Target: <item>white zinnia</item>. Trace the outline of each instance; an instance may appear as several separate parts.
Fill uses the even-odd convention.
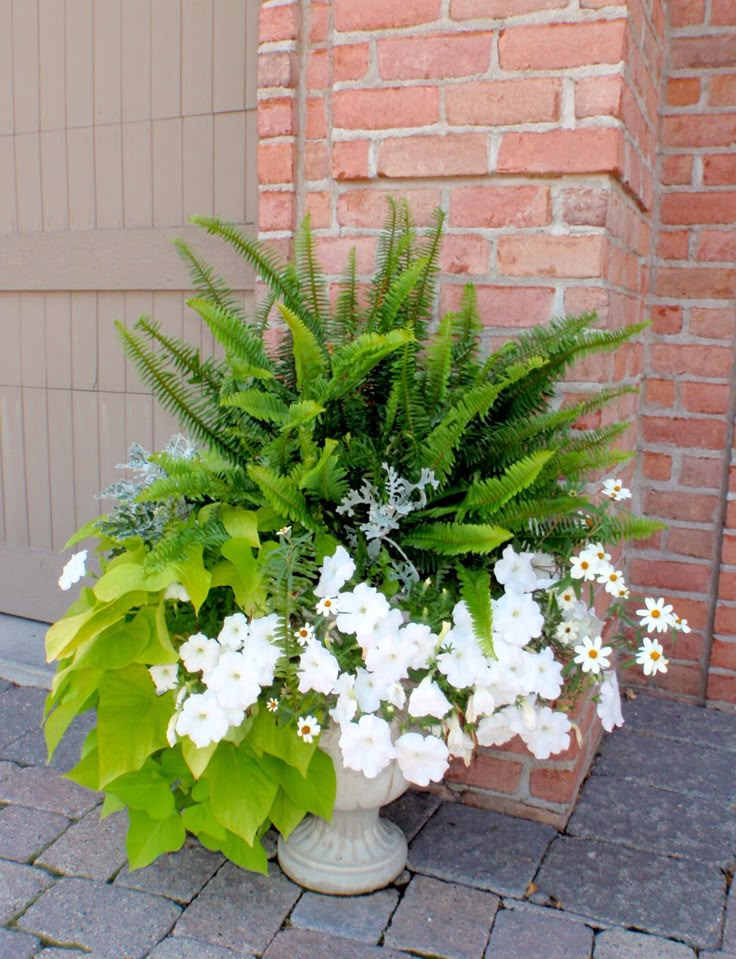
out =
[[[176,732],[181,736],[187,735],[197,747],[203,748],[214,742],[219,742],[228,731],[229,723],[225,712],[212,691],[190,696],[184,703],[175,725]]]
[[[431,716],[441,720],[452,707],[451,704],[438,685],[427,674],[412,692],[409,698],[408,709],[409,714],[416,718]]]
[[[375,778],[389,763],[396,756],[396,751],[391,741],[391,732],[389,724],[385,720],[373,715],[363,715],[357,723],[352,722],[342,727],[339,742],[344,766],[362,773],[369,779]]]
[[[355,571],[355,563],[343,546],[339,545],[332,557],[325,557],[320,572],[320,579],[313,593],[320,598],[336,596]]]
[[[86,549],[72,555],[63,568],[61,575],[58,580],[58,585],[62,590],[67,591],[86,574],[86,563],[88,552]]]
[[[398,738],[395,744],[396,756],[399,767],[406,780],[420,786],[427,786],[430,781],[440,782],[449,766],[448,758],[449,754],[446,744],[436,736],[424,736],[415,732],[408,732]]]

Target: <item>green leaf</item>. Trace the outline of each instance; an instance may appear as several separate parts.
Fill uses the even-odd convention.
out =
[[[240,538],[233,538],[225,543],[221,548],[222,555],[231,563],[238,575],[239,584],[232,584],[239,605],[244,609],[252,609],[258,605],[262,598],[262,576],[261,567],[248,541]]]
[[[69,655],[88,640],[119,620],[133,607],[145,604],[149,598],[148,593],[136,591],[122,596],[117,601],[107,604],[98,603],[91,609],[60,620],[53,624],[46,633],[46,654],[49,662]]]
[[[100,782],[103,786],[125,773],[140,769],[148,757],[158,750],[168,747],[166,732],[169,720],[174,711],[174,692],[168,692],[158,697],[147,669],[141,665],[132,665],[123,670],[108,673],[102,677],[99,687],[100,697],[97,726],[100,757]]]
[[[74,671],[69,677],[69,681],[57,704],[46,717],[44,725],[44,732],[48,753],[48,762],[52,758],[56,748],[73,719],[81,712],[86,711],[88,702],[95,692],[102,674],[99,669],[80,669]]]
[[[469,487],[465,498],[460,506],[459,513],[460,517],[469,511],[481,511],[485,517],[504,506],[508,501],[534,483],[544,467],[555,454],[553,450],[544,450],[532,454],[512,464],[499,476],[476,482]]]
[[[199,780],[202,775],[205,771],[217,747],[217,743],[211,743],[207,746],[203,747],[197,747],[188,737],[184,737],[181,742],[183,756],[188,767],[195,779]]]
[[[498,546],[512,538],[512,532],[493,525],[453,523],[435,523],[423,526],[405,538],[404,542],[419,549],[436,552],[442,555],[459,555],[467,553],[486,554],[495,550]]]
[[[300,804],[294,804],[282,787],[280,788],[269,812],[269,817],[274,826],[285,840],[302,820],[305,814],[305,808]]]
[[[220,823],[232,832],[244,839],[248,844],[252,844],[258,830],[267,817],[276,795],[278,786],[264,772],[256,757],[245,748],[228,742],[221,742],[210,761],[206,774],[211,786],[210,801],[213,813]]]
[[[249,741],[255,748],[278,758],[290,766],[298,770],[302,776],[306,775],[316,749],[316,745],[310,745],[305,743],[298,737],[292,724],[281,725],[277,724],[275,717],[266,710],[260,709],[255,717],[249,735]]]
[[[63,776],[69,780],[87,788],[96,791],[101,788],[99,778],[99,753],[96,743],[97,730],[93,729],[87,737],[94,743],[89,750],[83,750],[83,754],[78,763]]]
[[[228,506],[223,506],[221,515],[222,521],[226,531],[232,538],[245,540],[249,546],[256,548],[260,546],[260,541],[258,531],[258,517],[255,511]]]
[[[224,840],[218,840],[203,832],[199,834],[199,839],[206,848],[222,852],[229,860],[242,868],[268,875],[268,859],[265,851],[260,841],[256,841],[251,845],[245,842],[242,838],[230,831],[226,831],[226,836]]]
[[[307,399],[316,395],[315,385],[322,381],[327,369],[327,362],[326,357],[316,337],[295,312],[283,304],[277,304],[279,310],[292,335],[294,359],[298,390]]]
[[[486,656],[494,657],[492,634],[492,615],[490,573],[482,568],[473,570],[460,567],[458,573],[461,585],[461,595],[467,606],[472,619],[474,630],[482,650]]]
[[[139,613],[129,620],[117,622],[100,633],[77,651],[75,662],[79,667],[100,670],[114,670],[121,669],[131,664],[149,644],[153,630],[150,618],[143,616]]]
[[[131,559],[127,562],[110,567],[97,582],[94,588],[95,596],[103,602],[114,602],[128,593],[139,590],[149,592],[157,592],[177,581],[177,570],[172,566],[168,566],[157,572],[151,573],[146,572],[142,564],[130,553]]]
[[[100,812],[100,821],[104,820],[110,816],[125,809],[125,803],[117,797],[109,793],[105,795]]]
[[[227,831],[215,818],[208,802],[198,802],[185,808],[181,814],[186,829],[196,835],[204,833],[214,839],[222,841],[226,839]]]
[[[211,575],[204,565],[203,555],[204,549],[202,545],[191,547],[187,554],[186,558],[176,562],[174,566],[178,579],[184,586],[197,613],[208,595],[211,583]]]
[[[153,819],[165,819],[175,812],[174,796],[169,783],[161,774],[157,763],[149,761],[138,771],[125,774],[107,784],[106,790],[117,797],[130,808],[144,811]]]
[[[304,496],[298,488],[296,482],[289,477],[283,476],[266,467],[253,464],[247,466],[249,476],[257,484],[268,504],[275,510],[290,520],[301,523],[306,529],[317,531],[318,526],[311,513],[306,500]]]
[[[331,758],[320,749],[316,749],[306,775],[301,775],[298,770],[288,765],[282,765],[280,779],[282,787],[291,801],[305,810],[325,819],[331,819],[335,800],[336,782],[334,766]]]
[[[126,841],[127,854],[131,870],[142,868],[148,865],[162,854],[179,850],[186,839],[186,831],[180,815],[176,813],[164,819],[154,819],[141,810],[129,809],[129,826]]]

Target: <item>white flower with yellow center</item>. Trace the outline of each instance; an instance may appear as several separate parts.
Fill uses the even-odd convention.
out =
[[[297,734],[305,743],[310,744],[313,742],[315,737],[319,735],[321,727],[316,718],[311,715],[304,717],[299,717],[297,721]]]
[[[678,631],[686,634],[691,632],[691,629],[688,623],[687,619],[679,617],[673,611],[674,621],[674,628]]]
[[[641,665],[645,676],[655,676],[658,672],[667,673],[668,661],[664,654],[664,649],[660,642],[656,639],[651,639],[644,637],[641,646],[637,652],[636,657],[637,664]]]
[[[295,630],[294,635],[300,646],[304,646],[314,638],[315,634],[314,627],[310,624],[306,623]]]
[[[578,600],[575,590],[571,585],[566,588],[556,591],[554,595],[558,606],[560,610],[565,611],[570,610],[574,608]]]
[[[620,570],[616,570],[611,566],[607,570],[598,575],[597,580],[598,584],[604,584],[606,592],[615,597],[619,595],[620,590],[625,587],[625,582],[623,574]]]
[[[315,609],[318,614],[326,618],[335,615],[337,611],[336,599],[332,597],[322,597],[316,605]]]
[[[622,501],[631,498],[631,492],[623,486],[622,480],[618,478],[610,478],[604,481],[602,489],[603,494],[615,501]]]
[[[574,647],[576,654],[574,662],[579,664],[583,672],[596,675],[610,666],[610,655],[613,648],[606,646],[602,646],[602,637],[598,636],[593,639],[586,635],[582,638],[582,643]]]
[[[648,632],[666,632],[670,629],[675,627],[676,622],[676,618],[673,614],[673,607],[669,604],[665,604],[662,598],[655,599],[647,597],[644,600],[645,608],[636,610],[636,614],[641,618],[641,625],[646,627]]]
[[[578,556],[573,556],[570,561],[570,573],[573,579],[578,579],[591,582],[595,580],[597,573],[596,566],[592,558],[588,556],[583,552]]]

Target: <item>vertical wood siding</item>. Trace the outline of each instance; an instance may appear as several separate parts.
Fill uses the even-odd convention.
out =
[[[124,361],[113,326],[116,319],[131,327],[142,313],[153,314],[166,331],[198,338],[204,351],[213,347],[186,307],[188,275],[173,253],[170,240],[181,235],[193,240],[249,301],[253,277],[230,255],[200,238],[186,223],[192,214],[213,214],[255,228],[257,189],[255,170],[255,70],[258,0],[0,0],[0,491],[0,610],[39,619],[55,618],[69,600],[56,589],[65,539],[102,508],[94,494],[112,481],[133,440],[150,449],[162,446],[177,426],[155,406]]]

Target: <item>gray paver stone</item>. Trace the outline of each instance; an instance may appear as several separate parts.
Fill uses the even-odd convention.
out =
[[[70,877],[61,879],[38,899],[18,921],[19,928],[55,942],[92,950],[98,959],[120,959],[124,956],[133,959],[141,959],[170,931],[180,914],[180,908],[166,899],[81,878]]]
[[[593,931],[584,924],[536,910],[525,910],[505,909],[498,913],[494,922],[485,959],[518,959],[522,957],[542,956],[546,959],[590,959],[593,945]]]
[[[21,737],[26,735],[29,731],[40,727],[43,715],[43,710],[47,692],[38,688],[14,686],[4,692],[0,693],[0,758],[5,758],[4,747]]]
[[[725,926],[722,948],[726,951],[730,951],[736,954],[736,882],[732,882],[727,902]]]
[[[62,815],[17,805],[8,805],[0,809],[0,857],[19,862],[30,862],[68,827],[70,821]]]
[[[624,702],[623,711],[625,722],[624,731],[633,731],[659,738],[673,739],[736,751],[736,725],[733,712],[668,701],[641,693],[633,700]]]
[[[553,843],[535,880],[538,889],[532,896],[533,901],[561,903],[563,909],[601,922],[627,926],[668,938],[674,938],[702,948],[712,948],[718,944],[725,891],[725,877],[716,866],[691,860],[678,860],[614,844],[561,836]]]
[[[351,941],[326,935],[312,930],[289,928],[281,931],[272,942],[264,954],[263,959],[407,959],[406,953],[373,946],[355,941]]]
[[[702,797],[696,802],[683,794],[613,777],[589,777],[567,828],[567,834],[616,842],[669,855],[697,859],[718,864],[725,868],[731,864],[736,846],[736,818],[728,804],[717,798]],[[675,822],[678,829],[671,828]]]
[[[36,955],[40,942],[34,937],[20,932],[3,929],[0,929],[0,956],[4,959],[29,959]]]
[[[50,885],[54,880],[46,873],[33,867],[0,860],[0,922],[4,923],[20,912],[28,902],[32,900]]]
[[[93,959],[89,952],[84,952],[77,950],[72,950],[54,947],[44,949],[36,955],[35,959]]]
[[[121,869],[127,858],[125,843],[127,820],[124,814],[115,814],[100,822],[99,811],[96,807],[70,828],[38,858],[37,864],[64,875],[74,875],[106,882]]]
[[[347,897],[322,895],[312,892],[304,893],[291,914],[291,922],[295,927],[311,929],[373,944],[378,942],[398,902],[399,896],[395,889],[383,889],[368,895]]]
[[[595,940],[594,959],[694,959],[695,955],[694,951],[686,945],[657,937],[621,929],[610,929],[598,933]]]
[[[8,761],[0,761],[0,781],[10,775],[13,771],[17,769],[17,765],[15,763]]]
[[[15,803],[37,809],[60,813],[74,819],[78,819],[99,802],[99,797],[94,792],[62,778],[57,772],[47,768],[19,767],[6,778],[0,781],[0,802]]]
[[[449,959],[482,959],[492,924],[500,900],[491,893],[422,876],[415,876],[409,885],[386,933],[384,941],[389,947]]]
[[[593,775],[616,776],[692,796],[720,799],[726,803],[732,800],[732,782],[733,754],[726,750],[673,740],[663,744],[652,739],[635,733],[625,734],[621,732],[603,739],[599,758],[593,768]]]
[[[535,873],[549,845],[558,834],[552,827],[459,804],[444,804],[410,844],[409,866],[418,872],[521,898]]]
[[[441,805],[441,800],[429,793],[423,793],[410,790],[383,810],[382,814],[401,828],[408,841],[412,840]]]
[[[11,687],[11,683],[6,680],[0,679],[0,693],[4,692]]]
[[[84,739],[94,723],[94,714],[90,712],[74,719],[58,745],[48,766],[65,773],[78,763]],[[35,729],[8,745],[4,750],[4,754],[10,759],[24,765],[47,766],[47,749],[43,729]]]
[[[185,904],[190,903],[225,861],[221,854],[207,850],[194,840],[188,839],[186,845],[177,852],[162,856],[147,867],[130,872],[126,869],[117,876],[115,885],[155,893]]]
[[[234,952],[228,949],[198,940],[185,939],[181,937],[169,937],[161,942],[149,955],[149,959],[250,959],[242,952]]]
[[[270,864],[268,876],[244,871],[227,862],[203,889],[198,897],[185,910],[174,931],[174,935],[203,940],[238,951],[262,953],[280,927],[300,895],[300,889],[284,876],[276,866]]]

